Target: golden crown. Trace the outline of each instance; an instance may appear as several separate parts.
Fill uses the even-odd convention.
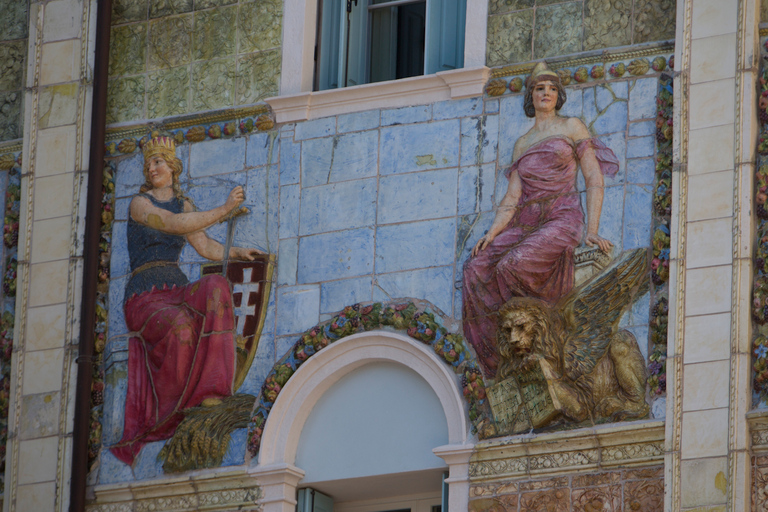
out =
[[[159,136],[153,138],[144,145],[143,150],[144,157],[145,159],[157,153],[161,153],[173,155],[175,156],[175,141],[172,137]]]
[[[537,64],[533,69],[529,78],[530,81],[538,80],[541,76],[550,76],[559,81],[559,76],[556,72],[552,70],[547,66],[546,62],[542,61]]]

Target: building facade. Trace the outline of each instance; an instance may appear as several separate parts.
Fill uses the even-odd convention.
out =
[[[0,412],[5,422],[4,511],[290,510],[327,495],[335,511],[436,510],[507,511],[768,510],[768,313],[765,271],[768,91],[765,9],[758,0],[643,0],[348,2],[218,0],[0,1],[4,29],[0,43],[0,169],[5,195]],[[534,77],[561,83],[566,98],[558,112],[571,131],[545,131],[529,113],[545,110],[542,99],[527,103]],[[513,241],[499,252],[510,257],[480,264],[488,234]],[[180,164],[163,183],[149,163],[156,156]],[[583,245],[585,233],[611,242],[609,252]],[[502,223],[507,196],[514,199],[519,212]],[[536,198],[538,184],[564,189]]]

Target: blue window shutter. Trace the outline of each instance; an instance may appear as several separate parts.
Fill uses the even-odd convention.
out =
[[[345,20],[344,8],[345,4],[344,0],[322,0],[322,5],[319,42],[320,46],[318,58],[318,90],[332,89],[340,87],[341,76],[342,52],[341,38],[343,31],[342,24]]]
[[[425,75],[447,70],[458,69],[463,67],[466,8],[466,0],[428,0],[427,36],[425,67]]]

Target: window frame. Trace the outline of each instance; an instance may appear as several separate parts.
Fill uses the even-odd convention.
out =
[[[312,92],[313,84],[315,43],[317,31],[317,0],[284,0],[282,62],[279,96],[266,99],[276,115],[278,123],[292,122],[377,108],[388,108],[480,95],[490,73],[485,63],[488,5],[486,0],[466,0],[464,68],[422,76],[316,92]]]

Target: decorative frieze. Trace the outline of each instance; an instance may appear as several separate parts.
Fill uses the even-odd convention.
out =
[[[510,437],[504,440],[478,443],[470,464],[469,472],[472,482],[498,482],[504,479],[530,478],[547,474],[619,467],[652,465],[662,463],[664,454],[664,424],[658,421],[641,421],[620,426],[600,427],[562,432]]]
[[[218,511],[245,510],[257,512],[263,509],[259,502],[263,498],[261,488],[255,484],[255,480],[242,469],[237,471],[223,472],[207,472],[184,477],[124,485],[110,485],[96,486],[93,490],[96,497],[86,507],[87,512],[139,512],[204,510],[214,512]]]

